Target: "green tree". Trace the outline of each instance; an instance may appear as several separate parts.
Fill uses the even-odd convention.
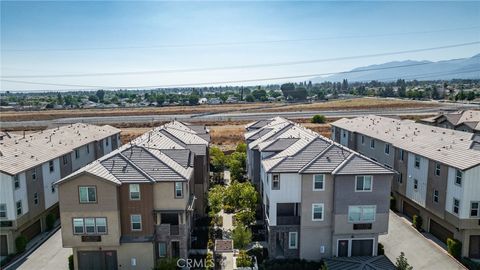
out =
[[[221,211],[223,207],[224,203],[225,193],[226,191],[224,186],[219,185],[215,185],[209,190],[208,197],[208,203],[210,210],[209,216],[213,217]]]
[[[469,91],[466,95],[466,99],[469,101],[471,101],[475,99],[475,92],[473,91]]]
[[[188,102],[189,100],[189,105],[198,105],[199,100],[199,96],[197,95],[191,94],[190,96],[189,94]]]
[[[105,91],[103,90],[99,90],[96,92],[96,96],[97,96],[99,101],[102,102],[103,102],[105,95]]]
[[[232,232],[232,237],[235,250],[236,249],[245,249],[252,240],[252,234],[251,230],[242,224],[238,224],[234,229]]]
[[[396,259],[396,263],[395,265],[397,270],[413,270],[413,267],[409,265],[407,258],[405,256],[404,252],[401,252],[400,256]]]
[[[281,90],[286,100],[289,96],[291,96],[291,93],[295,91],[295,85],[292,83],[286,83],[281,85]]]
[[[155,101],[157,102],[157,106],[163,106],[163,104],[165,101],[165,96],[163,94],[159,94],[155,96]]]
[[[247,147],[246,143],[239,143],[238,145],[237,143],[236,149],[235,151],[237,152],[246,153],[247,149]]]
[[[57,101],[56,101],[58,105],[63,105],[64,103],[64,101],[62,96],[59,92],[57,95]]]
[[[255,100],[254,95],[253,97],[250,93],[249,95],[247,95],[245,99],[247,103],[248,102],[254,102]]]
[[[282,94],[276,91],[272,90],[269,91],[269,96],[275,98],[276,98],[282,95]]]
[[[316,114],[318,115],[314,115],[311,120],[311,123],[315,123],[319,124],[327,122],[326,121],[326,117],[323,115]]]
[[[252,267],[253,265],[251,257],[249,256],[245,250],[240,250],[236,260],[236,263],[237,267]]]
[[[230,155],[228,163],[228,168],[229,166],[230,173],[232,180],[240,181],[244,181],[245,180],[246,168],[246,153],[244,152],[235,152]]]
[[[261,89],[256,89],[258,90],[254,90],[251,94],[256,100],[262,101],[266,101],[267,99],[267,94],[265,90]]]
[[[223,172],[225,168],[227,160],[226,159],[225,155],[221,149],[217,147],[213,146],[211,146],[209,151],[210,159],[210,163],[212,172]]]
[[[95,95],[90,95],[88,99],[88,100],[96,103],[99,102],[99,98]]]

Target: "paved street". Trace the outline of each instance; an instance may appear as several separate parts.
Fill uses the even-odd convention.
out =
[[[466,269],[458,262],[449,256],[447,252],[433,241],[425,237],[412,227],[407,219],[398,215],[393,212],[390,212],[389,227],[389,233],[386,235],[380,236],[379,241],[385,246],[385,254],[391,261],[395,263],[396,259],[400,254],[403,251],[409,263],[415,269],[430,270],[439,270],[443,269],[447,270],[462,269]]]
[[[68,269],[68,257],[73,251],[69,248],[62,248],[61,232],[61,228],[45,242],[36,250],[22,261],[19,264],[15,265],[17,268],[13,267],[12,269],[25,270],[53,270],[51,269],[60,270],[64,270]]]

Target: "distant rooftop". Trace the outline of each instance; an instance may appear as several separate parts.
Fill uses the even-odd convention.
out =
[[[446,113],[440,114],[436,116],[423,119],[421,121],[429,123],[436,123],[444,117],[446,121],[450,122],[454,126],[458,126],[464,124],[477,131],[480,131],[480,110],[466,110],[464,111],[459,111],[450,113]]]

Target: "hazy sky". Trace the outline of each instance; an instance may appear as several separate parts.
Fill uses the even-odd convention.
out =
[[[250,2],[12,2],[1,1],[1,76],[56,75],[92,73],[129,72],[239,66],[374,54],[442,46],[476,41],[480,41],[480,2]],[[438,60],[468,57],[480,52],[480,45],[469,46],[396,55],[294,65],[205,71],[158,73],[135,75],[32,78],[2,78],[12,80],[58,84],[104,86],[157,86],[279,77],[342,71],[361,66],[399,60]],[[16,90],[77,89],[82,87],[35,85],[2,81],[0,90]]]

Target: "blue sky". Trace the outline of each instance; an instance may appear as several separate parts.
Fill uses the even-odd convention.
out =
[[[434,47],[476,41],[480,41],[480,2],[252,2],[10,2],[1,1],[1,76],[15,76],[142,71],[233,66],[319,59],[371,54]],[[477,45],[407,54],[286,66],[257,68],[136,75],[41,78],[16,78],[10,79],[45,83],[104,86],[157,86],[204,82],[213,82],[299,75],[342,71],[361,66],[399,60],[438,60],[467,57],[480,53],[480,46]],[[73,89],[78,87],[34,85],[8,82],[1,82],[0,90]],[[249,44],[223,44],[241,42]],[[280,42],[263,41],[291,40]]]

